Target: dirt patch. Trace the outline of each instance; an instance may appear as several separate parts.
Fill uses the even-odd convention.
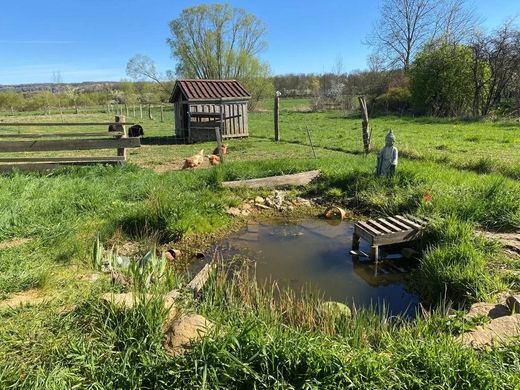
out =
[[[0,310],[7,309],[14,309],[21,306],[31,305],[32,306],[41,304],[45,302],[46,298],[41,295],[41,291],[37,289],[31,289],[14,295],[10,298],[2,301],[0,301]]]
[[[0,250],[10,249],[16,247],[23,245],[31,241],[33,239],[29,238],[17,238],[5,241],[0,241]]]

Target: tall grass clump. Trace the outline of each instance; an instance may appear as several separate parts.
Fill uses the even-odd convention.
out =
[[[429,303],[438,303],[445,299],[460,304],[476,302],[488,299],[502,288],[501,284],[497,276],[492,273],[490,265],[490,259],[497,254],[497,248],[482,238],[475,235],[473,224],[461,221],[454,217],[449,217],[433,225],[425,240],[427,247],[417,269],[411,277],[411,284],[419,293],[423,300]]]

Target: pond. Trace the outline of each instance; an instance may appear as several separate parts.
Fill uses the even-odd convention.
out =
[[[227,258],[237,255],[244,256],[256,262],[256,273],[259,283],[268,280],[276,281],[281,288],[293,288],[297,293],[304,287],[315,289],[327,300],[333,300],[353,304],[357,307],[372,307],[379,311],[384,306],[393,315],[402,314],[409,317],[414,315],[418,302],[417,296],[405,289],[405,278],[415,265],[412,261],[399,258],[389,254],[388,258],[376,264],[354,258],[350,253],[353,228],[353,222],[337,222],[333,224],[324,220],[310,219],[297,222],[270,221],[249,223],[244,229],[220,243],[219,247]],[[360,249],[366,253],[370,249],[362,240]]]

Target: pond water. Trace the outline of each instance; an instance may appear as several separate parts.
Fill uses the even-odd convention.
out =
[[[354,304],[358,307],[373,307],[381,310],[383,303],[392,315],[402,314],[406,316],[414,316],[418,301],[417,297],[405,289],[405,277],[416,264],[404,259],[389,259],[395,257],[389,254],[388,258],[376,265],[368,261],[361,261],[350,254],[353,227],[353,223],[346,222],[331,224],[324,220],[313,219],[296,222],[287,222],[275,221],[250,223],[246,228],[218,245],[226,257],[237,255],[244,256],[256,262],[256,274],[259,281],[271,280],[276,281],[280,287],[301,291],[304,286],[316,290],[327,300],[332,300]],[[362,240],[360,249],[366,253],[369,249]]]

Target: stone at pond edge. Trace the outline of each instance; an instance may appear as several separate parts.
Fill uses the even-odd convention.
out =
[[[241,210],[235,207],[229,207],[226,211],[227,214],[229,215],[236,216],[240,216],[242,212],[241,211]]]
[[[174,356],[181,354],[186,350],[190,348],[192,343],[198,341],[213,328],[213,323],[202,316],[197,314],[187,314],[172,322],[167,326],[163,343],[163,346],[167,352]]]
[[[334,301],[325,301],[327,302],[323,302],[320,306],[321,310],[329,314],[330,315],[340,316],[351,317],[352,314],[350,309],[346,304]]]
[[[258,196],[254,199],[254,203],[259,204],[263,204],[265,203],[265,199],[263,197],[259,196]]]
[[[464,317],[466,320],[470,320],[478,316],[483,316],[481,315],[487,316],[492,319],[494,319],[505,316],[509,316],[511,313],[507,306],[500,304],[487,303],[483,302],[479,302],[472,305],[469,311]]]
[[[506,303],[510,310],[514,313],[520,313],[520,295],[512,295],[507,298]]]
[[[487,324],[478,327],[474,330],[463,334],[457,338],[458,341],[467,346],[477,348],[484,348],[496,344],[506,344],[516,337],[520,336],[520,314],[516,314],[514,315],[501,317],[492,320]]]
[[[344,219],[346,215],[346,211],[343,209],[339,207],[335,206],[331,206],[326,209],[324,213],[324,217],[327,219],[337,219],[342,220]]]

